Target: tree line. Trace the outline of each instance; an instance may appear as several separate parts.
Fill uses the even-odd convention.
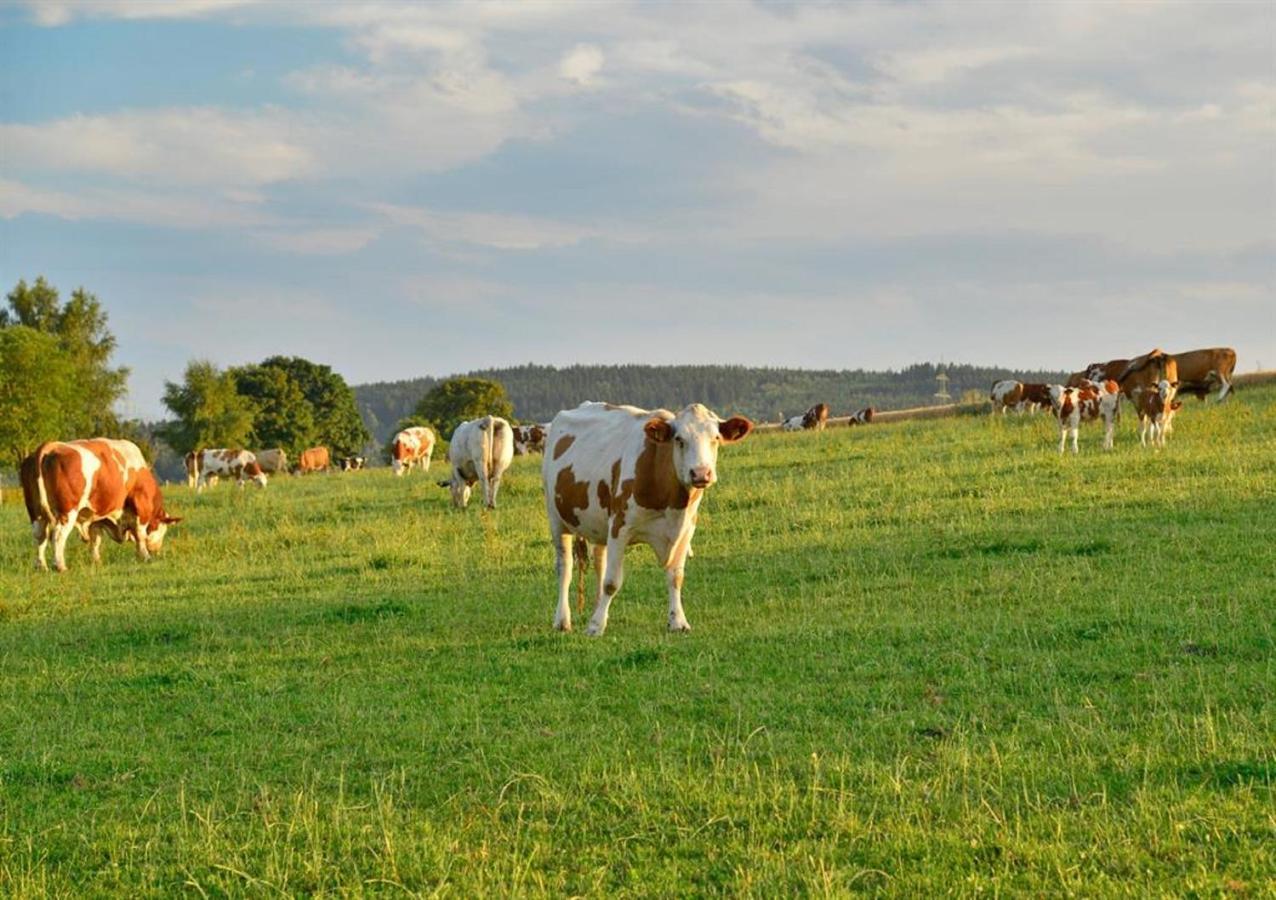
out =
[[[828,402],[837,415],[869,406],[881,408],[906,408],[936,404],[937,376],[943,370],[948,376],[948,391],[956,401],[976,391],[983,400],[993,380],[1010,377],[1033,382],[1062,382],[1067,373],[1046,370],[1030,371],[962,364],[919,363],[900,370],[806,370],[763,367],[691,365],[668,366],[630,365],[576,365],[564,367],[533,365],[477,370],[465,376],[503,384],[518,421],[548,422],[557,412],[586,400],[621,402],[641,407],[678,409],[690,402],[701,402],[723,415],[742,414],[761,421],[775,421],[804,411],[817,402]],[[426,377],[416,379],[355,385],[354,392],[362,419],[380,442],[387,441],[400,421],[412,416],[423,396],[449,379]]]

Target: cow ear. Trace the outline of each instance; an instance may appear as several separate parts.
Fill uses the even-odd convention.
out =
[[[1170,387],[1176,389],[1177,389],[1181,383],[1177,380],[1170,382]]]
[[[161,523],[168,525],[173,525],[183,521],[183,517],[174,517],[164,514],[161,518]]]
[[[719,433],[724,442],[736,442],[747,436],[753,428],[753,423],[745,417],[736,416],[719,423]]]
[[[644,431],[647,437],[653,441],[659,443],[667,442],[672,439],[674,432],[672,424],[660,417],[653,417],[644,424]]]

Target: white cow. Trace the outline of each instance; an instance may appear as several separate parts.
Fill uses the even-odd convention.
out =
[[[267,476],[257,461],[256,457],[252,452],[238,449],[205,449],[193,452],[193,469],[196,479],[196,489],[201,492],[206,485],[215,484],[218,478],[222,476],[235,478],[238,486],[242,488],[247,478],[263,489],[267,483]],[[188,475],[192,466],[188,462]]]
[[[558,630],[571,631],[571,613],[568,600],[572,571],[572,543],[579,538],[591,544],[598,578],[597,602],[587,633],[601,635],[606,628],[610,603],[622,585],[625,547],[636,542],[650,545],[666,572],[669,603],[668,626],[671,631],[690,631],[681,600],[684,568],[704,491],[717,480],[717,457],[720,444],[741,441],[754,426],[742,416],[723,420],[700,404],[691,404],[676,414],[601,403],[586,403],[558,414],[551,424],[542,471],[551,536],[555,546],[559,589],[554,625]]]
[[[511,464],[514,451],[511,425],[503,418],[487,416],[482,418],[463,422],[453,431],[447,455],[452,468],[451,481],[439,483],[450,487],[454,506],[463,509],[468,505],[472,484],[481,483],[485,506],[492,509],[496,508],[496,497],[503,475]]]

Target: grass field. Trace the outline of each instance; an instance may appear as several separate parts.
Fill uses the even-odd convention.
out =
[[[635,548],[605,638],[553,633],[554,580],[536,460],[517,459],[496,514],[450,511],[446,492],[419,475],[395,481],[386,470],[276,481],[265,491],[169,489],[169,507],[186,518],[150,567],[112,544],[96,572],[75,540],[67,575],[35,574],[25,513],[6,495],[0,527],[0,895],[535,894],[652,895],[957,894],[1273,896],[1276,880],[1276,387],[1244,389],[1223,406],[1188,401],[1164,452],[1140,449],[1128,410],[1113,453],[1099,452],[1100,429],[1083,431],[1081,457],[1057,456],[1057,433],[1045,419],[959,418],[795,435],[762,435],[722,451],[720,484],[706,498],[684,594],[692,634],[666,635],[664,579],[647,548]]]

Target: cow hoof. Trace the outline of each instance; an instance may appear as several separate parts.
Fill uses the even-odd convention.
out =
[[[591,620],[586,632],[587,636],[596,637],[604,635],[606,624],[599,625]]]
[[[568,633],[572,632],[572,624],[568,621],[564,621],[556,620],[554,624],[554,629],[561,632]]]
[[[692,631],[691,627],[687,621],[683,620],[681,621],[671,621],[669,624],[669,631],[674,633],[687,632]]]

